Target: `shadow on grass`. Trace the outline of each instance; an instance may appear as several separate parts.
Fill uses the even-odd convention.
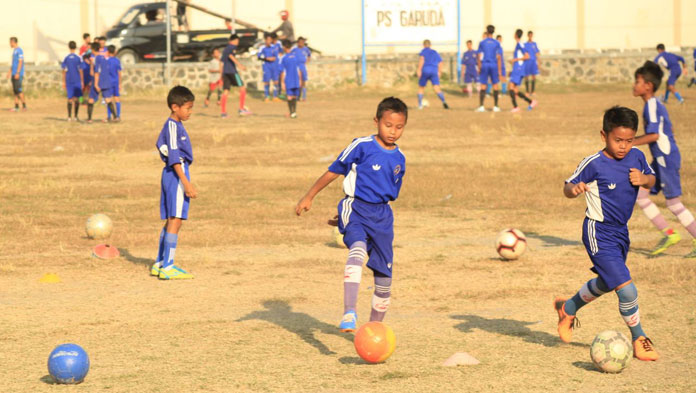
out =
[[[493,333],[501,334],[521,339],[526,342],[543,345],[547,347],[555,347],[563,344],[557,336],[544,332],[531,330],[528,326],[536,324],[536,322],[519,321],[510,319],[498,318],[490,319],[475,315],[454,315],[450,318],[457,320],[461,320],[462,322],[453,327],[465,333],[469,333],[473,329],[477,329]],[[579,347],[589,347],[589,345],[581,343],[571,343],[567,345]]]
[[[348,356],[344,356],[339,359],[339,362],[343,364],[350,365],[368,365],[370,364],[364,361],[364,360],[357,356],[352,356],[354,357]]]
[[[146,266],[149,268],[155,261],[154,259],[137,257],[131,254],[128,249],[124,248],[118,248],[120,255],[128,261],[135,264]]]
[[[558,237],[547,235],[541,235],[537,233],[533,232],[525,232],[527,237],[536,239],[540,240],[544,243],[543,247],[573,246],[581,245],[582,243],[578,241],[569,240]]]
[[[50,376],[52,375],[45,375],[40,378],[39,377],[39,381],[44,382],[42,383],[53,385],[57,385],[57,382]]]
[[[572,363],[573,366],[582,369],[589,371],[600,373],[602,373],[601,371],[596,368],[592,362],[578,361]]]
[[[639,248],[631,247],[630,250],[631,252],[645,256],[649,258],[650,259],[654,259],[657,257],[654,257],[650,254],[652,250],[651,249]]]
[[[295,334],[306,343],[314,347],[322,354],[327,355],[332,355],[336,353],[331,351],[328,347],[315,337],[316,332],[338,336],[343,338],[352,343],[352,336],[348,334],[340,332],[337,326],[323,322],[306,313],[293,311],[290,305],[284,300],[271,299],[263,301],[264,310],[254,311],[236,321],[239,322],[250,320],[262,320],[270,322],[286,330]]]

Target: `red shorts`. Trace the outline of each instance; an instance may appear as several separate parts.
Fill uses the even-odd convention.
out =
[[[222,80],[218,80],[217,82],[209,83],[209,90],[214,90],[222,86]]]

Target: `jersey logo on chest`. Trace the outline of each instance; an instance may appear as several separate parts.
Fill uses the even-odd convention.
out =
[[[375,171],[379,171],[381,168],[382,167],[378,164],[374,164],[373,166],[372,164],[372,169]]]
[[[614,183],[609,184],[607,187],[609,188],[607,189],[614,190],[616,188],[616,184]]]

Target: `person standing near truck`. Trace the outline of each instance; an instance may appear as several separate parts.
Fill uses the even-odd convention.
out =
[[[289,13],[286,9],[280,12],[280,16],[282,20],[280,26],[271,32],[279,35],[279,39],[283,40],[287,39],[294,43],[295,41],[293,24],[289,19]]]

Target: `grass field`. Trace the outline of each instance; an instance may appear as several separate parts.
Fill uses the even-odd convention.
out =
[[[333,216],[342,191],[338,181],[318,196],[312,210],[300,219],[293,214],[294,204],[352,138],[372,134],[374,110],[382,96],[396,94],[415,107],[414,91],[348,90],[333,94],[310,92],[310,102],[300,104],[298,120],[285,119],[286,105],[249,101],[254,117],[219,120],[216,108],[202,108],[202,93],[187,127],[194,146],[193,180],[200,193],[180,234],[177,263],[195,273],[195,281],[162,282],[148,276],[147,266],[154,261],[159,231],[159,181],[162,166],[153,143],[168,114],[163,96],[125,97],[122,124],[80,124],[64,122],[65,102],[57,98],[31,99],[26,113],[9,113],[10,99],[0,101],[1,144],[0,200],[0,392],[82,391],[139,392],[230,392],[234,391],[423,392],[570,392],[681,392],[694,391],[696,336],[696,261],[681,258],[689,251],[689,236],[659,259],[647,259],[645,253],[660,237],[639,209],[630,223],[632,247],[628,262],[638,288],[643,324],[663,358],[651,364],[635,360],[619,376],[595,372],[589,358],[589,344],[596,333],[609,328],[629,333],[619,315],[616,296],[610,293],[578,313],[582,324],[571,345],[559,342],[552,302],[555,295],[571,295],[591,276],[589,258],[580,242],[585,200],[568,200],[562,196],[562,184],[582,158],[601,149],[600,130],[603,110],[617,103],[642,111],[642,101],[632,97],[629,85],[598,88],[540,86],[540,106],[530,113],[473,113],[478,101],[448,92],[452,111],[443,111],[430,91],[431,108],[411,112],[407,129],[399,143],[408,160],[401,198],[393,204],[396,219],[395,263],[392,305],[385,320],[396,331],[397,350],[385,364],[367,365],[356,356],[351,337],[336,330],[342,311],[342,272],[347,250],[334,246],[326,219]],[[668,104],[683,159],[684,203],[696,212],[696,106]],[[92,364],[87,380],[76,388],[50,385],[45,362],[54,345],[75,341],[88,351]],[[89,256],[96,241],[85,238],[84,225],[89,214],[104,212],[114,220],[115,230],[109,242],[121,249],[121,258],[104,262]],[[530,248],[520,261],[501,262],[492,245],[498,232],[507,227],[518,227],[528,235]],[[365,268],[359,300],[359,319],[367,321],[373,280]],[[448,369],[440,364],[455,352],[469,352],[482,364]],[[43,273],[57,273],[63,281],[53,284],[38,282]],[[670,221],[676,222],[659,196],[654,199]],[[104,118],[105,107],[97,106],[95,118]],[[500,100],[504,110],[511,108],[507,95]]]

